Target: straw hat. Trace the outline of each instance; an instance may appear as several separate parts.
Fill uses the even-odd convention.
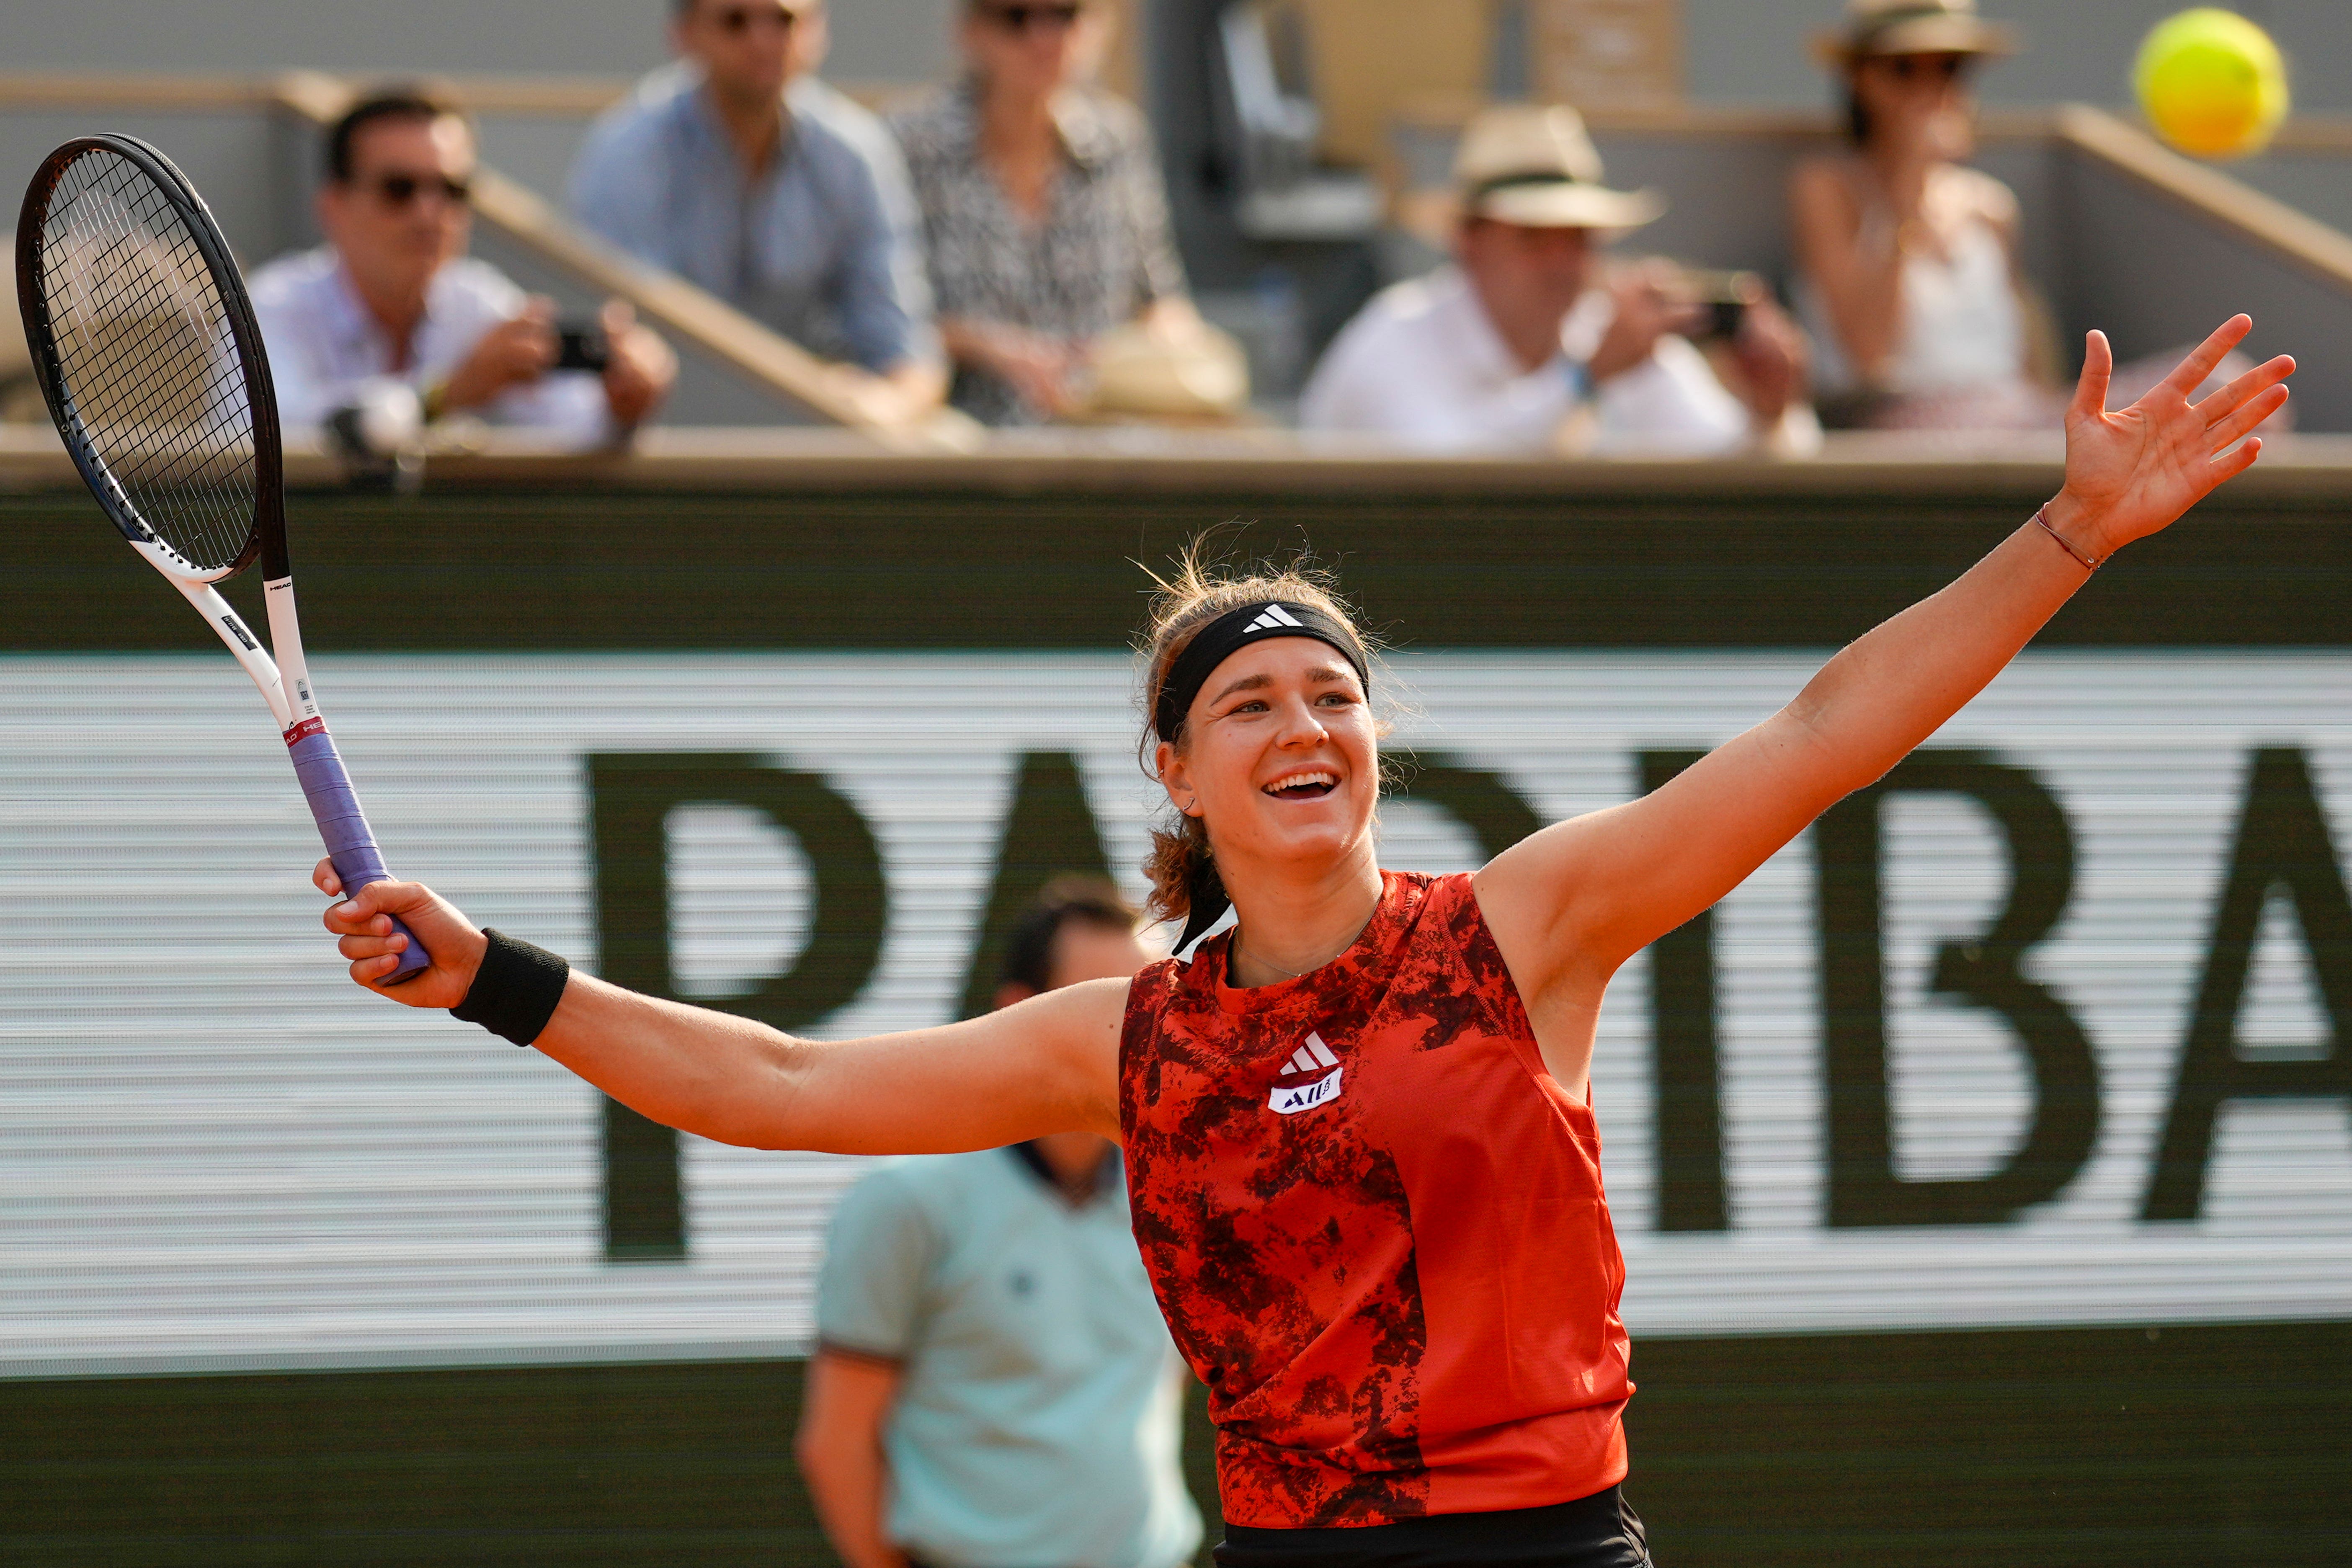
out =
[[[1251,392],[1247,361],[1241,345],[1228,334],[1206,323],[1173,334],[1130,321],[1109,329],[1094,339],[1088,359],[1089,384],[1080,393],[1085,414],[1098,417],[1125,416],[1150,418],[1202,419],[1234,416],[1246,405]]]
[[[1456,156],[1454,176],[1463,213],[1519,226],[1624,230],[1649,224],[1666,209],[1665,198],[1651,191],[1626,193],[1605,188],[1601,161],[1576,110],[1561,105],[1510,104],[1489,109],[1475,116],[1465,132]]]
[[[1981,19],[1975,0],[1848,0],[1843,31],[1817,34],[1811,46],[1816,58],[1827,66],[1843,67],[1861,58],[1925,54],[2004,55],[2015,52],[2015,37],[2011,30]]]

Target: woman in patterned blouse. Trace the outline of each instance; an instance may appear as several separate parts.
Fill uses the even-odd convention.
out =
[[[1150,133],[1133,106],[1079,83],[1097,49],[1102,18],[1074,0],[969,0],[960,32],[970,70],[964,81],[895,121],[923,212],[941,334],[957,368],[951,401],[974,416],[993,425],[1040,423],[1072,412],[1091,339],[1107,329],[1136,320],[1177,335],[1195,321],[1171,237],[1164,193]]]

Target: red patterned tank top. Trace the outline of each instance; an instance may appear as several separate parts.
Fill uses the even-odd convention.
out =
[[[1121,1046],[1120,1106],[1134,1231],[1177,1346],[1209,1389],[1224,1518],[1234,1524],[1274,1529],[1379,1525],[1418,1516],[1542,1507],[1595,1494],[1624,1479],[1629,1345],[1618,1310],[1624,1270],[1602,1192],[1599,1139],[1591,1113],[1553,1081],[1467,878],[1383,873],[1383,899],[1361,936],[1340,958],[1300,979],[1246,991],[1226,985],[1226,938],[1142,971],[1130,990]]]

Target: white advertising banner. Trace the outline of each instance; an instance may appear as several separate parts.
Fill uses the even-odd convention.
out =
[[[1637,959],[1611,990],[1593,1084],[1637,1337],[2352,1315],[2352,933],[2341,857],[2352,823],[2352,656],[2066,651],[2028,656],[1887,784],[1790,846],[1666,955]],[[225,658],[112,657],[0,660],[0,1374],[801,1352],[828,1209],[858,1161],[683,1144],[677,1258],[615,1260],[608,1246],[606,1135],[598,1096],[535,1054],[352,988],[318,922],[315,836],[259,700]],[[488,922],[599,968],[621,879],[660,889],[663,961],[677,994],[725,999],[786,977],[820,940],[849,953],[843,1005],[817,983],[775,992],[828,1038],[938,1022],[957,1011],[1020,790],[1045,757],[1073,769],[1108,859],[1134,889],[1153,795],[1137,769],[1131,661],[1116,655],[368,656],[316,660],[322,698],[389,861]],[[1646,775],[1760,719],[1801,687],[1818,660],[1793,654],[1563,653],[1399,657],[1398,741],[1552,819],[1629,799]],[[1444,872],[1478,863],[1481,829],[1443,793],[1384,808],[1386,864]],[[646,754],[735,784],[656,795],[650,866],[621,864],[631,820],[614,792]],[[839,851],[796,838],[793,800],[835,814],[879,878],[865,895],[820,897]]]

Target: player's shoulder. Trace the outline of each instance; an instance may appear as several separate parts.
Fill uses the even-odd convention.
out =
[[[627,93],[596,115],[588,133],[588,146],[624,144],[660,136],[685,111],[691,94],[700,86],[700,72],[684,61],[673,61],[641,75]]]
[[[1333,346],[1334,355],[1343,361],[1374,355],[1384,361],[1383,368],[1392,374],[1421,359],[1444,355],[1461,325],[1455,319],[1468,298],[1466,281],[1449,265],[1424,276],[1391,284],[1373,297],[1342,331]]]
[[[958,1216],[988,1190],[998,1184],[1013,1156],[1001,1147],[957,1153],[898,1156],[878,1163],[860,1178],[844,1198],[845,1206],[855,1205],[869,1222],[895,1210],[929,1222],[942,1234],[955,1234],[961,1226]]]
[[[324,246],[278,256],[251,272],[247,280],[248,296],[257,309],[283,309],[297,303],[306,293],[325,284],[332,276],[337,262],[331,247]]]
[[[1965,165],[1948,165],[1942,177],[1972,208],[2000,227],[2010,226],[2018,219],[2020,205],[2014,192],[2005,182],[1984,171]]]
[[[465,322],[477,317],[486,321],[501,321],[518,312],[527,297],[523,289],[495,265],[475,257],[459,257],[445,264],[430,284],[430,309],[435,315]]]
[[[1383,407],[1403,378],[1411,379],[1443,371],[1451,359],[1448,321],[1454,309],[1458,275],[1447,267],[1429,276],[1391,284],[1370,299],[1334,338],[1301,400],[1302,421],[1313,428],[1353,428],[1364,423],[1367,404]]]

